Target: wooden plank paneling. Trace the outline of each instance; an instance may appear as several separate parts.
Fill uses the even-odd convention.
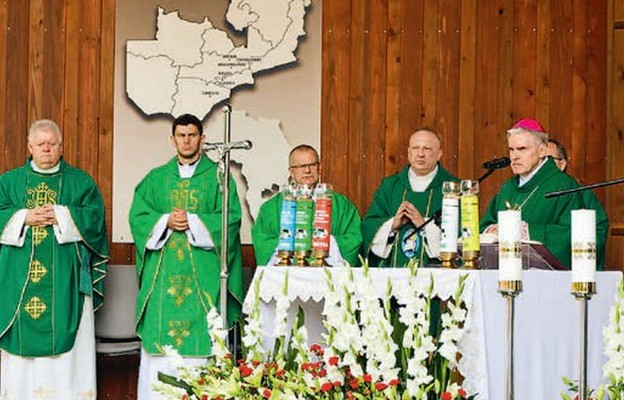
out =
[[[490,2],[438,0],[412,0],[350,1],[323,1],[322,138],[323,178],[350,197],[364,214],[380,180],[406,165],[406,137],[423,123],[436,126],[445,139],[444,165],[463,178],[480,176],[482,161],[507,154],[505,131],[513,120],[522,116],[535,116],[569,147],[572,155],[572,172],[580,181],[598,181],[624,172],[612,155],[621,150],[624,125],[615,111],[607,126],[606,97],[613,104],[621,104],[622,39],[613,38],[613,52],[605,50],[614,21],[624,20],[624,2],[571,2],[560,0],[499,0]],[[48,117],[57,120],[65,135],[65,156],[68,161],[92,173],[102,188],[110,221],[112,192],[113,91],[114,18],[115,0],[30,0],[14,1],[0,0],[0,90],[5,94],[0,101],[0,118],[4,133],[0,135],[4,169],[22,164],[26,153],[25,131],[33,118]],[[621,188],[603,191],[615,225],[624,226]],[[481,202],[484,206],[510,171],[499,171],[482,186]],[[115,244],[112,248],[114,262],[132,263],[133,246]],[[607,87],[607,64],[614,83]]]

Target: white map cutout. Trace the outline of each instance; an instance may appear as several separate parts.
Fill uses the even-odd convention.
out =
[[[233,89],[243,85],[253,85],[255,73],[296,62],[295,52],[299,37],[305,35],[304,20],[306,9],[310,4],[310,0],[232,0],[225,18],[237,31],[247,29],[247,45],[236,47],[224,31],[216,28],[206,17],[200,24],[180,19],[178,11],[166,13],[162,7],[158,7],[156,40],[129,40],[126,44],[126,91],[128,96],[146,115],[169,114],[176,116],[189,112],[202,119],[220,102],[229,98]]]
[[[268,198],[263,198],[262,194],[277,190],[277,185],[282,185],[287,182],[288,174],[288,157],[291,147],[284,137],[278,119],[260,118],[253,118],[243,111],[233,111],[231,115],[231,125],[236,128],[231,131],[232,141],[240,141],[247,140],[251,137],[266,138],[261,140],[254,140],[252,150],[234,150],[230,152],[231,160],[243,165],[240,173],[247,180],[246,185],[238,182],[237,188],[239,192],[239,198],[247,200],[251,217],[255,219],[261,205]],[[223,113],[207,126],[208,136],[215,139],[223,135]],[[213,160],[217,161],[218,156],[216,151],[207,153]],[[255,168],[250,166],[263,166],[263,168]],[[267,173],[267,165],[272,173]],[[242,192],[247,189],[246,197]]]

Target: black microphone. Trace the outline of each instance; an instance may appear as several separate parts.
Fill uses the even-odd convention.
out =
[[[500,157],[502,158],[497,158],[483,163],[483,168],[485,169],[492,170],[497,169],[504,168],[510,165],[511,161],[509,157]]]
[[[219,142],[212,143],[206,142],[202,144],[202,148],[204,151],[217,150],[228,150],[237,149],[248,150],[252,148],[252,142],[248,140],[231,142],[227,143]]]

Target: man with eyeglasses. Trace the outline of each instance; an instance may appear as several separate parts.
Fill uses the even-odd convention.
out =
[[[414,259],[421,265],[427,265],[431,258],[438,258],[441,232],[439,226],[432,222],[422,226],[442,207],[442,184],[446,181],[455,181],[459,180],[443,168],[439,161],[442,154],[440,137],[430,128],[420,128],[409,137],[407,153],[410,164],[398,173],[385,178],[375,193],[372,203],[362,223],[364,251],[368,258],[370,266],[389,267],[402,267]]]
[[[159,371],[170,372],[169,360],[161,353],[164,346],[171,346],[182,356],[186,366],[202,365],[212,353],[206,318],[211,306],[219,308],[220,296],[220,278],[221,216],[222,205],[220,187],[217,177],[217,164],[201,153],[201,145],[205,138],[201,121],[193,115],[184,114],[174,120],[169,141],[178,153],[166,163],[150,171],[136,187],[129,215],[129,221],[136,248],[136,265],[139,287],[137,302],[137,332],[142,341],[138,389],[138,400],[162,398],[153,388]],[[239,232],[241,221],[241,208],[233,179],[229,176],[230,182],[229,202],[228,285],[228,327],[239,317],[243,298],[242,279],[242,256]]]
[[[358,264],[358,258],[362,240],[360,228],[361,222],[359,212],[355,206],[346,196],[334,191],[332,195],[332,212],[330,254],[326,261],[331,265],[336,266],[341,264],[343,260],[354,266]],[[278,193],[262,205],[252,229],[252,239],[255,250],[256,261],[259,266],[268,265],[274,265],[277,260],[276,251],[279,241],[282,194]],[[304,185],[313,188],[319,183],[321,165],[318,152],[311,146],[303,144],[294,148],[289,155],[289,184]]]
[[[579,193],[582,197],[583,207],[587,209],[592,209],[596,211],[596,221],[597,257],[596,262],[599,269],[604,268],[605,254],[605,246],[609,224],[606,212],[598,199],[595,195],[592,190],[586,190]],[[546,155],[551,157],[559,169],[563,172],[567,172],[568,160],[567,151],[563,144],[555,139],[549,138],[546,150]]]

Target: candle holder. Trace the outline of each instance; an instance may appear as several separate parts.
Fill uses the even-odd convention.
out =
[[[279,259],[277,261],[275,265],[278,266],[288,266],[292,265],[292,258],[293,252],[288,250],[278,250],[277,255]]]
[[[294,262],[296,266],[305,267],[305,266],[309,266],[307,259],[310,255],[310,251],[308,250],[296,250],[294,253]]]
[[[596,292],[596,227],[594,210],[581,209],[572,211],[572,229],[571,233],[572,263],[572,281],[571,294],[578,300],[580,317],[579,330],[579,399],[584,400],[588,399],[587,380],[588,328],[588,302]]]
[[[329,266],[329,265],[326,260],[326,259],[329,255],[327,251],[320,249],[314,249],[312,252],[312,257],[313,259],[309,266],[320,267],[322,267]]]

